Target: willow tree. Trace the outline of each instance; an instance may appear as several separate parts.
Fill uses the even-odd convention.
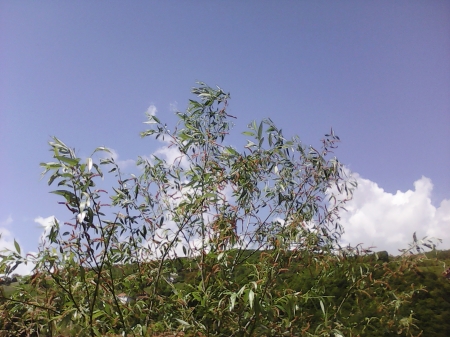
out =
[[[55,137],[49,144],[55,160],[41,164],[49,178],[48,185],[58,185],[53,192],[68,211],[68,219],[63,224],[55,220],[36,256],[23,257],[19,247],[3,256],[2,271],[11,273],[18,264],[32,258],[35,268],[29,284],[20,285],[10,297],[2,296],[0,326],[11,335],[40,335],[77,334],[81,336],[102,336],[108,334],[148,336],[158,333],[183,331],[187,334],[213,336],[349,336],[367,333],[373,336],[391,331],[401,334],[411,334],[415,327],[411,316],[401,316],[401,306],[414,292],[399,292],[388,285],[400,269],[414,266],[410,258],[399,259],[396,267],[386,263],[368,264],[359,258],[361,250],[339,246],[342,229],[339,223],[339,214],[357,185],[347,176],[343,166],[333,155],[339,139],[332,130],[322,141],[320,149],[304,146],[297,137],[287,139],[271,119],[251,122],[243,134],[249,139],[243,147],[233,147],[228,139],[235,118],[226,112],[230,95],[219,88],[212,88],[201,83],[191,91],[198,99],[189,101],[187,110],[176,114],[179,121],[172,131],[154,115],[149,114],[145,122],[150,128],[142,132],[141,137],[163,140],[174,156],[164,158],[155,156],[137,158],[138,175],[125,175],[113,158],[97,157],[97,152],[109,152],[106,148],[97,148],[88,159],[79,158],[74,150]],[[102,168],[115,178],[115,187],[102,188]]]

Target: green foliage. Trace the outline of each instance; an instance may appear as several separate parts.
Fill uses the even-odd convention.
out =
[[[155,156],[137,160],[141,174],[125,176],[113,158],[95,160],[94,153],[109,151],[98,147],[87,161],[77,157],[74,151],[56,137],[49,143],[55,161],[40,164],[49,176],[49,185],[57,184],[56,193],[73,218],[62,224],[55,220],[34,260],[36,266],[28,284],[20,284],[10,297],[3,295],[1,327],[13,335],[50,336],[65,334],[84,336],[124,335],[147,336],[163,332],[184,332],[188,335],[217,336],[270,336],[293,335],[303,336],[412,335],[419,332],[410,313],[402,312],[403,305],[414,297],[417,289],[394,287],[399,274],[416,268],[415,259],[405,253],[402,259],[389,262],[385,253],[378,264],[362,257],[358,248],[341,248],[338,244],[342,229],[338,222],[338,212],[351,197],[356,184],[347,178],[340,162],[331,156],[339,139],[332,131],[325,136],[320,150],[303,146],[297,137],[288,140],[270,119],[250,123],[244,135],[250,138],[242,151],[230,146],[227,140],[234,118],[226,112],[229,94],[201,83],[191,91],[199,98],[189,101],[187,112],[178,112],[179,123],[172,133],[156,116],[148,115],[146,123],[150,126],[141,136],[163,140],[178,156],[171,162]],[[16,244],[16,250],[4,256],[0,268],[8,274],[26,260]],[[107,192],[98,186],[103,174],[102,167],[116,177],[117,185]],[[410,249],[420,247],[416,239]]]

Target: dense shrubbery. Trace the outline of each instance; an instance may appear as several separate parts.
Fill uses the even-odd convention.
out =
[[[367,336],[414,335],[420,332],[405,304],[416,299],[419,283],[405,285],[403,275],[416,271],[416,257],[406,254],[388,263],[386,254],[380,254],[381,261],[365,256],[356,248],[339,248],[340,227],[337,214],[351,196],[355,183],[347,178],[340,161],[330,156],[339,138],[332,132],[323,140],[321,150],[304,147],[296,137],[288,141],[270,119],[252,123],[244,134],[252,139],[240,152],[226,142],[233,117],[226,113],[229,94],[202,84],[192,92],[200,99],[190,101],[187,111],[178,113],[179,123],[173,133],[155,116],[149,115],[147,123],[152,127],[141,135],[163,139],[178,156],[172,162],[159,158],[139,158],[140,175],[124,176],[114,159],[102,159],[97,164],[92,157],[82,161],[71,148],[55,137],[50,145],[56,161],[42,164],[46,173],[50,173],[49,184],[57,184],[59,189],[53,192],[60,196],[73,218],[63,224],[55,221],[35,259],[36,267],[29,283],[20,285],[10,297],[2,296],[0,325],[6,335],[55,336],[59,334],[86,336],[103,336],[109,334],[148,336],[162,332],[184,332],[188,335],[224,336]],[[16,251],[4,256],[0,269],[8,274],[24,260],[17,244]],[[118,178],[109,195],[96,184],[102,175],[101,164]],[[416,239],[411,248],[421,248]],[[94,152],[109,150],[98,147]]]

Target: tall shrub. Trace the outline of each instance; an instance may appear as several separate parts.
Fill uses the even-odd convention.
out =
[[[2,296],[0,326],[12,335],[56,335],[103,336],[108,334],[146,336],[164,332],[184,332],[189,335],[214,336],[355,336],[366,332],[411,334],[414,328],[413,317],[399,315],[401,305],[411,296],[411,292],[398,292],[388,285],[401,268],[411,268],[413,260],[405,256],[394,268],[386,262],[373,266],[358,258],[359,249],[338,246],[343,230],[339,224],[339,213],[357,184],[347,177],[343,166],[332,154],[340,139],[332,131],[323,138],[321,149],[304,146],[297,137],[288,140],[270,119],[250,123],[244,134],[249,140],[243,148],[233,147],[228,140],[234,118],[226,112],[230,95],[219,88],[214,89],[202,83],[191,91],[198,97],[190,101],[186,111],[176,113],[179,121],[173,132],[154,115],[147,115],[148,130],[141,133],[142,137],[163,140],[176,157],[169,160],[155,156],[138,158],[139,175],[125,175],[113,158],[96,160],[94,152],[108,152],[107,148],[97,148],[87,160],[78,157],[73,150],[56,137],[49,143],[55,161],[40,164],[49,177],[48,184],[57,186],[53,192],[71,216],[63,224],[55,220],[33,261],[36,265],[29,283],[20,285],[11,297]],[[10,274],[17,265],[25,261],[17,244],[16,251],[3,256],[2,270]],[[108,190],[98,187],[104,174],[101,166],[116,177],[117,184]]]

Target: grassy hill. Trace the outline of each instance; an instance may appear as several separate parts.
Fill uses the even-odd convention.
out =
[[[429,252],[418,262],[416,267],[409,271],[399,266],[397,257],[388,256],[386,252],[365,256],[348,257],[349,263],[342,266],[350,266],[356,270],[366,268],[375,270],[369,277],[382,279],[383,273],[390,269],[395,270],[388,286],[404,292],[408,292],[412,294],[407,303],[401,307],[401,314],[406,317],[410,317],[411,321],[416,325],[421,336],[432,337],[443,337],[450,336],[450,281],[442,275],[443,270],[450,265],[450,250]],[[375,321],[382,318],[383,312],[378,305],[376,299],[377,289],[372,293],[367,295],[346,297],[348,288],[353,286],[345,276],[347,267],[335,268],[334,274],[320,280],[319,285],[326,289],[326,307],[342,306],[340,317],[356,325],[372,316],[373,325],[370,321],[360,333],[361,336],[398,336],[397,332],[383,331]],[[168,261],[167,269],[171,271],[168,275],[170,282],[163,284],[160,294],[161,298],[168,298],[176,292],[195,293],[195,289],[201,281],[197,266],[198,260],[183,258]],[[304,268],[304,264],[299,261],[292,261],[287,269],[274,280],[277,292],[281,298],[287,292],[302,292],[312,287],[312,281],[322,276],[320,270],[313,268]],[[227,278],[231,283],[240,284],[251,282],[255,270],[251,267],[258,262],[266,252],[249,250],[242,252],[241,258],[246,262],[239,265]],[[30,277],[23,277],[19,282],[2,287],[3,302],[14,293],[19,284],[30,289]],[[133,276],[137,269],[135,264],[117,266],[113,272],[115,278],[125,279]],[[145,302],[146,295],[151,293],[151,284],[140,289],[135,287],[134,292],[127,294],[132,301],[130,305],[134,305],[136,299]],[[187,306],[192,308],[192,315],[205,315],[201,311],[201,299],[191,296]],[[304,312],[315,312],[319,321],[322,314],[316,302],[305,302]],[[0,319],[0,330],[5,328],[2,324]],[[165,325],[161,324],[162,331]]]

